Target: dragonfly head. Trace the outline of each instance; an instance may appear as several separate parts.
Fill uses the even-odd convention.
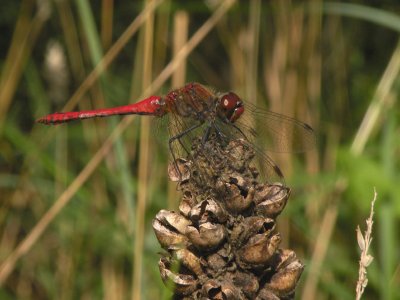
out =
[[[225,119],[232,123],[234,123],[241,115],[244,111],[244,108],[243,103],[239,96],[232,92],[231,92],[223,94],[220,98],[219,103],[219,109],[218,114]]]

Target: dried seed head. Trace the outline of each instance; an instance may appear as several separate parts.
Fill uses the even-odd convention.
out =
[[[261,289],[258,294],[255,300],[279,300],[282,299],[277,296],[271,291],[267,289]]]
[[[236,288],[231,282],[223,280],[222,281],[212,280],[208,280],[203,286],[202,292],[207,298],[208,299],[219,299],[223,300],[227,299],[232,300],[242,300],[246,299],[246,298],[240,290],[241,289]]]
[[[286,249],[279,249],[271,260],[271,266],[275,272],[271,277],[266,283],[262,290],[272,291],[276,295],[280,297],[288,297],[293,295],[296,286],[304,268],[304,265],[298,260],[294,251]]]
[[[168,173],[170,180],[174,182],[185,181],[189,179],[190,177],[190,170],[191,162],[186,160],[182,158],[179,158],[174,161],[168,164]]]
[[[173,285],[175,291],[179,294],[188,295],[194,292],[198,287],[198,280],[193,277],[195,276],[184,274],[176,274],[171,271],[171,265],[167,258],[161,258],[159,262],[159,268],[162,280],[167,285]]]
[[[175,231],[180,232],[178,233],[184,234],[188,226],[191,225],[191,221],[187,219],[183,216],[173,211],[162,210],[156,215],[156,219],[158,220],[167,227],[175,229]]]
[[[190,271],[198,276],[198,277],[204,275],[204,273],[202,269],[201,259],[198,257],[192,252],[187,249],[183,248],[184,249],[179,249],[173,252],[179,262]]]
[[[243,196],[241,191],[237,186],[233,184],[225,183],[225,190],[226,194],[225,199],[225,205],[227,210],[233,214],[236,215],[242,212],[250,207],[250,206],[253,202],[254,193],[254,189],[252,187],[249,192],[246,196]]]
[[[270,236],[269,232],[265,234],[258,234],[254,236],[249,240],[247,244],[238,250],[238,262],[240,266],[246,269],[251,268],[255,268],[264,267],[270,260],[273,255],[277,249],[281,240],[280,235],[281,234],[277,234]]]
[[[193,206],[195,205],[195,203],[192,199],[188,198],[183,198],[179,205],[179,209],[180,213],[186,217],[189,217],[189,215]]]
[[[190,218],[192,222],[201,224],[210,221],[220,223],[225,223],[227,219],[227,213],[220,204],[211,198],[201,202],[192,208],[190,212]]]
[[[191,222],[182,216],[174,212],[167,211],[162,209],[156,216],[153,222],[153,228],[156,234],[158,240],[162,247],[168,249],[169,247],[188,243],[188,239],[184,234],[188,226],[191,225]]]
[[[295,288],[304,267],[291,250],[278,249],[281,239],[280,234],[276,232],[276,224],[275,220],[285,207],[291,190],[281,184],[262,184],[257,182],[258,170],[251,166],[254,150],[243,140],[234,140],[222,145],[217,136],[212,136],[208,141],[195,140],[188,159],[176,159],[177,167],[169,168],[170,179],[179,182],[178,186],[183,195],[178,212],[160,211],[153,222],[153,227],[160,243],[169,253],[163,256],[159,264],[163,281],[172,281],[175,285],[175,299],[276,299],[293,297]]]
[[[226,234],[224,226],[219,224],[215,224],[208,222],[205,223],[201,224],[200,223],[199,228],[193,226],[189,226],[187,229],[186,235],[192,243],[197,249],[205,250],[209,250],[214,249],[222,243],[225,238]]]
[[[271,218],[275,218],[281,213],[285,206],[289,197],[290,193],[290,189],[280,184],[275,184],[273,185],[267,185],[259,186],[257,189],[254,197],[254,201],[256,204],[255,212],[259,215]]]
[[[279,297],[286,297],[294,293],[295,288],[302,272],[305,266],[298,261],[299,260],[295,260],[288,264],[285,268],[278,270],[278,272],[274,274],[269,282],[267,282],[264,288],[266,288],[273,292]]]
[[[240,219],[234,226],[231,232],[231,240],[233,245],[237,245],[237,247],[241,247],[242,245],[247,244],[248,240],[252,237],[257,234],[265,234],[269,236],[271,232],[275,229],[275,221],[272,219],[264,218],[260,216],[247,217],[249,218]]]
[[[250,299],[254,299],[259,289],[259,285],[258,278],[253,274],[249,272],[246,272],[237,270],[237,271],[233,273],[229,273],[230,276],[226,276],[229,277],[227,278],[232,277],[232,281],[236,287],[240,288],[246,296]]]
[[[187,245],[188,243],[188,239],[187,237],[183,235],[173,231],[168,228],[155,218],[153,221],[153,229],[160,244],[164,249],[168,249],[172,246],[181,245]]]

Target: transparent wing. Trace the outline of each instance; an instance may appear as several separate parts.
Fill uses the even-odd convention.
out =
[[[270,182],[280,181],[284,183],[284,178],[282,172],[272,159],[267,155],[266,151],[273,152],[301,152],[312,148],[315,144],[315,135],[313,129],[308,125],[295,119],[276,113],[258,108],[250,104],[246,104],[245,111],[238,121],[233,124],[224,122],[221,120],[214,120],[212,129],[217,131],[227,144],[231,140],[239,138],[244,139],[255,152],[255,157],[254,161],[257,166],[263,180]],[[203,137],[206,133],[211,120],[207,120],[202,124],[198,121],[180,117],[169,113],[168,120],[169,137],[173,139],[169,143],[169,147],[173,158],[184,157],[190,152],[192,143],[195,137]]]
[[[215,124],[227,139],[244,138],[255,152],[255,162],[263,180],[270,182],[280,181],[284,183],[284,176],[280,169],[267,153],[268,152],[288,153],[293,152],[303,152],[315,147],[315,134],[313,130],[309,125],[290,117],[259,108],[253,105],[246,103],[244,112],[234,124],[226,123],[220,121]]]
[[[293,152],[303,152],[312,149],[316,145],[315,131],[307,124],[284,115],[259,108],[249,103],[245,103],[245,111],[235,124],[251,142],[267,151],[272,152],[288,153]]]

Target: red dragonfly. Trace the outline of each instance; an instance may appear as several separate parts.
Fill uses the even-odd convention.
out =
[[[255,107],[249,103],[244,103],[238,95],[232,92],[222,93],[215,92],[211,89],[198,83],[189,83],[183,87],[172,91],[164,96],[152,96],[133,104],[118,107],[83,111],[50,114],[37,120],[37,122],[49,125],[55,125],[76,120],[117,115],[128,115],[132,114],[162,117],[168,114],[173,116],[170,127],[175,128],[172,136],[169,140],[169,148],[175,162],[175,157],[173,149],[173,142],[177,141],[187,151],[182,141],[183,137],[191,135],[199,130],[203,131],[203,141],[205,141],[213,131],[218,136],[230,139],[240,137],[246,139],[260,155],[267,168],[267,176],[273,177],[277,175],[283,181],[283,175],[279,168],[263,150],[265,146],[268,151],[279,152],[293,152],[304,151],[313,146],[315,142],[315,135],[313,129],[307,124],[283,115]]]

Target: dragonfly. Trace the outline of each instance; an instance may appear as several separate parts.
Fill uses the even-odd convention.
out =
[[[266,166],[266,176],[280,179],[284,181],[283,173],[270,157],[265,153],[265,149],[270,152],[304,152],[315,145],[315,133],[309,125],[293,118],[257,107],[250,103],[242,100],[235,92],[217,92],[210,88],[199,83],[193,82],[187,84],[183,87],[173,90],[162,96],[153,95],[136,103],[117,107],[91,110],[68,112],[58,112],[39,118],[37,122],[47,125],[56,125],[72,121],[92,118],[107,117],[117,115],[146,115],[158,117],[172,116],[169,121],[170,135],[168,145],[174,161],[176,160],[174,145],[177,141],[188,154],[183,138],[201,130],[202,142],[206,142],[212,133],[225,140],[236,138],[241,138],[247,141],[260,156],[262,164]]]

